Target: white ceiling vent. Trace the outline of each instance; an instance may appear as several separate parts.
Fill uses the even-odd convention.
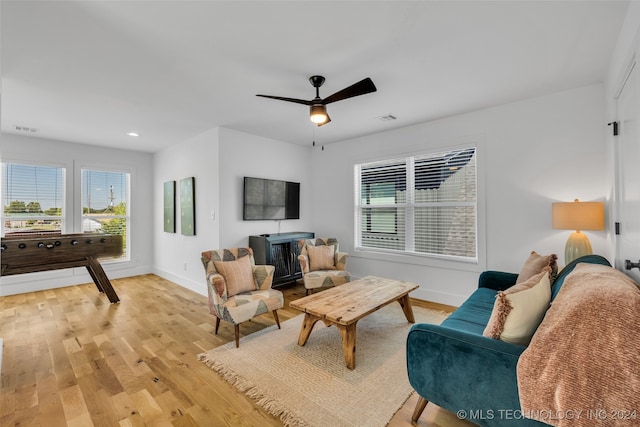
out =
[[[34,133],[38,131],[38,129],[33,127],[22,126],[16,125],[15,128],[17,131],[22,132],[30,133]]]
[[[382,121],[390,121],[398,119],[396,118],[398,117],[392,114],[386,114],[388,115],[379,116],[378,119]]]

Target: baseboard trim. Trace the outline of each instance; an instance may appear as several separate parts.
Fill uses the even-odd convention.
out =
[[[197,282],[192,280],[169,272],[155,267],[152,269],[152,273],[185,288],[202,295],[207,296],[207,291],[202,282]]]
[[[93,283],[92,278],[84,267],[56,270],[22,274],[11,276],[3,276],[0,282],[0,296],[7,296],[52,289],[56,289],[88,283]],[[106,264],[104,267],[107,276],[110,280],[147,274],[151,273],[151,266],[140,266],[128,268],[115,268]]]
[[[413,307],[414,306],[426,308],[451,313],[457,309],[458,307],[431,301],[414,298],[410,298],[411,303]]]

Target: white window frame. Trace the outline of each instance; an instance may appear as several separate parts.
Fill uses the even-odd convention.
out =
[[[485,208],[485,183],[483,170],[484,164],[484,135],[475,135],[457,139],[456,143],[440,146],[435,146],[426,151],[399,154],[391,156],[358,160],[353,163],[354,177],[354,256],[369,259],[384,261],[391,261],[399,263],[413,264],[467,271],[482,271],[486,269],[486,250],[484,250],[486,243]],[[360,177],[357,170],[362,165],[369,163],[398,160],[403,158],[416,157],[437,153],[462,150],[475,147],[476,165],[476,254],[474,258],[447,256],[415,252],[404,250],[392,250],[377,248],[364,247],[360,244],[361,238],[360,218],[362,214],[361,209]],[[406,232],[408,244],[412,244],[411,240],[413,235],[413,216],[406,212],[406,230],[412,230]],[[407,193],[413,192],[413,173],[410,173],[411,181],[407,180]],[[408,193],[408,197],[414,196]]]
[[[101,264],[117,264],[130,262],[132,258],[131,237],[132,232],[131,223],[131,200],[132,182],[134,178],[134,173],[130,170],[102,164],[90,163],[84,163],[75,167],[77,187],[73,190],[76,195],[74,209],[78,214],[76,228],[81,234],[83,231],[83,223],[85,216],[83,210],[82,195],[84,184],[82,175],[84,170],[89,170],[98,172],[117,173],[127,174],[127,193],[126,200],[127,214],[120,216],[109,215],[108,218],[123,218],[126,222],[125,251],[122,257],[115,259],[102,259]]]

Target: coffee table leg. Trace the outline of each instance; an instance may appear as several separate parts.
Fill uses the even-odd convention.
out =
[[[356,339],[356,323],[353,323],[349,325],[336,325],[339,329],[341,333],[342,339],[342,344],[345,361],[347,368],[351,370],[355,368],[355,361]]]
[[[308,340],[310,334],[315,324],[320,318],[310,314],[306,313],[304,318],[299,336],[298,343],[299,346],[304,346]]]
[[[402,308],[406,318],[407,319],[409,323],[415,323],[415,320],[410,301],[409,295],[408,294],[398,299],[398,301]]]

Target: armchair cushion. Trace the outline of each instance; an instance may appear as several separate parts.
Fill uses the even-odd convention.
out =
[[[310,289],[315,289],[330,286],[336,286],[344,284],[350,281],[351,277],[348,272],[340,270],[326,270],[324,271],[320,271],[310,272],[304,275],[304,280],[305,288]]]
[[[221,318],[224,320],[234,324],[239,324],[261,314],[282,308],[284,305],[284,298],[282,292],[272,289],[254,290],[250,292],[239,294],[228,299],[220,306]]]
[[[309,265],[310,271],[327,270],[335,270],[335,246],[316,246],[308,245],[307,249],[310,267]]]
[[[216,269],[219,274],[223,276],[227,287],[227,296],[231,297],[241,293],[248,292],[256,290],[250,259],[247,255],[234,261],[213,261]]]
[[[313,239],[302,239],[298,241],[298,251],[299,255],[298,257],[303,275],[313,270],[310,264],[309,248],[315,248],[328,247],[332,248],[333,258],[333,265],[336,270],[346,270],[346,264],[349,256],[348,253],[339,251],[339,242],[334,238],[315,238]]]

